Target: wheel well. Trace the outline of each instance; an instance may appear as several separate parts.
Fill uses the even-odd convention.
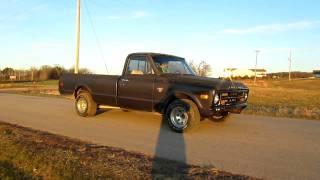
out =
[[[77,98],[78,94],[82,91],[84,91],[89,92],[89,91],[86,87],[82,86],[80,86],[76,88],[74,92],[74,97]]]
[[[178,99],[187,99],[193,101],[197,106],[199,109],[198,105],[194,100],[194,99],[187,95],[182,93],[179,93],[175,94],[171,96],[170,97],[167,101],[164,107],[163,108],[162,112],[165,113],[167,109],[168,106],[174,101]]]

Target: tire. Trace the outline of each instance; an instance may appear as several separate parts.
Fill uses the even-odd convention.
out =
[[[166,120],[169,126],[172,130],[176,132],[181,133],[194,129],[199,125],[200,121],[200,114],[197,105],[192,101],[188,99],[178,99],[169,104],[169,105],[166,110],[165,117]]]
[[[80,92],[76,98],[75,105],[76,110],[78,115],[82,116],[83,117],[94,116],[96,114],[97,110],[97,105],[90,94],[90,93],[83,91],[84,92]]]
[[[229,112],[224,112],[219,115],[214,115],[210,117],[211,120],[215,122],[222,122],[227,120],[229,116]]]

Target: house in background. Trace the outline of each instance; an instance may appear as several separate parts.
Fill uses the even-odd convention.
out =
[[[314,70],[313,73],[314,77],[316,78],[320,78],[320,70]]]
[[[264,69],[256,69],[257,77],[260,78],[267,77],[267,71]],[[254,73],[255,73],[255,69],[249,69]]]
[[[234,77],[239,77],[244,78],[242,77],[247,77],[251,78],[255,76],[255,69],[245,69],[231,68],[228,68],[224,69],[224,76],[227,77],[231,77],[236,78]],[[262,78],[267,76],[267,71],[264,69],[256,69],[257,77],[258,78]]]
[[[12,81],[16,81],[17,79],[18,78],[14,75],[10,75],[12,76],[9,76],[9,79]]]

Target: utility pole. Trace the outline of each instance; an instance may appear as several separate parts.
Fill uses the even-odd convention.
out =
[[[81,0],[77,0],[77,9],[76,26],[76,42],[75,59],[75,64],[74,73],[77,74],[78,74],[79,70],[79,57],[80,41],[80,23],[81,7]]]
[[[32,69],[31,72],[31,80],[33,83],[34,79],[34,69]]]
[[[292,62],[291,57],[292,55],[291,50],[290,48],[289,59],[288,57],[289,63],[289,81],[291,81],[291,64]]]
[[[261,50],[255,50],[256,55],[255,68],[255,74],[254,81],[254,85],[256,85],[257,69],[258,55],[260,51]]]

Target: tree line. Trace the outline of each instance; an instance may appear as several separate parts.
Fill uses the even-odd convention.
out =
[[[289,77],[289,72],[278,72],[274,73],[269,73],[264,77],[259,77],[259,79],[266,80],[275,80],[288,79]],[[291,73],[291,78],[294,79],[298,79],[309,78],[314,77],[313,73],[309,72],[305,72],[296,71],[292,72]],[[242,77],[232,77],[232,79],[237,80],[253,80],[254,78],[254,76],[248,77],[250,76],[244,76]]]
[[[5,81],[11,80],[22,81],[38,81],[51,80],[55,80],[59,79],[62,74],[65,73],[71,73],[75,72],[73,67],[68,69],[63,67],[64,66],[56,65],[52,66],[48,65],[44,65],[39,68],[33,67],[32,67],[26,70],[16,69],[9,67],[3,68],[5,69],[0,70],[0,80]],[[79,74],[90,74],[92,73],[89,69],[85,68],[80,68],[79,70]]]
[[[44,65],[39,68],[33,67],[26,70],[16,69],[9,67],[3,68],[5,69],[0,70],[0,81],[16,80],[17,81],[35,81],[52,80],[56,80],[60,78],[61,74],[66,73],[74,73],[74,67],[67,69],[60,65],[56,65],[52,66],[48,65]],[[194,61],[187,62],[192,69],[197,75],[205,77],[209,76],[212,71],[212,67],[204,60],[196,64]],[[280,72],[276,73],[270,73],[265,77],[261,79],[281,79],[288,78],[288,72]],[[291,73],[291,78],[306,78],[313,77],[313,74],[310,72],[301,72],[295,71]],[[86,68],[79,68],[79,74],[93,74],[90,70]],[[233,77],[233,79],[251,79],[255,78],[246,76],[244,77]]]
[[[38,68],[34,67],[25,70],[10,68],[12,67],[7,67],[1,70],[0,68],[0,81],[38,81],[51,80],[55,80],[59,79],[62,74],[65,73],[73,73],[74,71],[74,67],[67,69],[60,65],[56,65],[52,66],[48,65],[44,65]],[[205,61],[201,61],[200,63],[194,63],[192,60],[188,63],[192,69],[197,75],[202,76],[208,76],[212,70],[211,66]],[[79,70],[79,74],[92,74],[92,73],[89,69],[85,68],[80,68]]]

